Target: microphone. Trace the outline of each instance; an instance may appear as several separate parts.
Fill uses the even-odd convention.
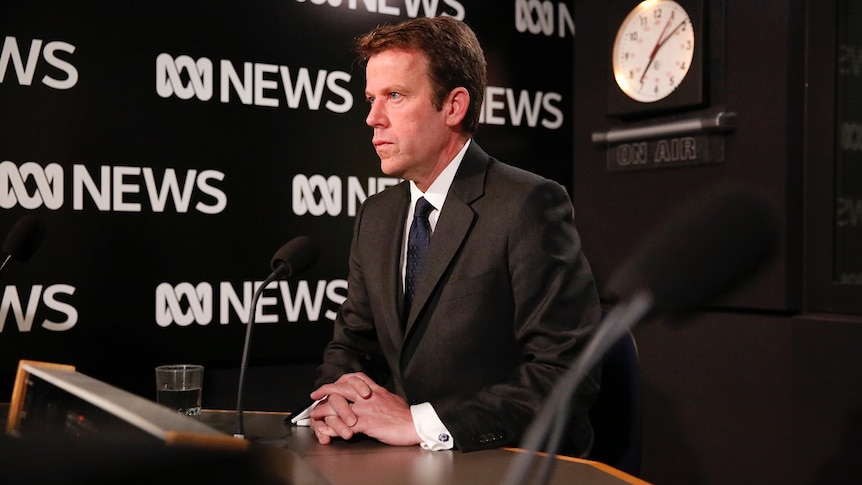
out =
[[[2,249],[6,256],[0,264],[0,273],[2,273],[7,265],[13,258],[22,261],[26,261],[38,248],[44,236],[44,228],[39,219],[31,215],[25,215],[16,221],[3,243]]]
[[[271,267],[274,273],[284,273],[282,278],[288,278],[299,274],[305,271],[315,263],[319,255],[319,249],[316,243],[310,238],[306,236],[299,236],[284,244],[273,256],[271,263]]]
[[[546,456],[539,483],[547,483],[567,422],[572,398],[583,378],[601,359],[614,343],[638,322],[655,312],[678,316],[724,294],[763,266],[775,250],[779,237],[777,217],[765,201],[737,186],[720,186],[685,208],[656,231],[632,257],[625,261],[609,280],[605,290],[620,302],[609,312],[566,373],[560,378],[538,414],[526,431],[520,447],[526,451],[513,461],[503,483],[509,485],[522,484],[538,451],[545,445]]]
[[[263,291],[271,282],[281,278],[285,279],[302,273],[315,263],[319,255],[319,249],[316,243],[310,238],[306,236],[300,236],[291,240],[276,251],[271,260],[272,273],[264,280],[254,293],[251,306],[249,320],[247,326],[241,363],[237,397],[237,412],[238,418],[237,431],[234,435],[235,438],[245,438],[242,400],[253,324],[258,301]]]

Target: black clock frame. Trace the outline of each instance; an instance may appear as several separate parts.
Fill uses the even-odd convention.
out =
[[[707,77],[705,71],[705,60],[708,42],[706,19],[704,11],[704,0],[674,0],[688,12],[694,32],[695,47],[689,71],[676,89],[665,98],[652,102],[639,102],[627,96],[617,84],[613,72],[612,51],[618,30],[629,13],[641,2],[613,1],[608,8],[609,29],[608,54],[608,62],[607,87],[608,97],[607,101],[608,115],[622,118],[643,115],[664,113],[675,110],[700,108],[707,104]]]

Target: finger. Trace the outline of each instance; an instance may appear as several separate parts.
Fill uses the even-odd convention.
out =
[[[354,379],[349,378],[329,384],[326,384],[322,386],[311,395],[315,396],[319,395],[328,396],[330,401],[333,396],[338,395],[349,401],[354,401],[367,398],[368,393],[366,384],[361,381]],[[365,397],[356,390],[358,389],[362,390],[364,387],[366,395]]]
[[[327,403],[332,412],[344,422],[348,427],[352,427],[358,419],[349,402],[340,395],[336,395],[327,400]]]
[[[354,432],[340,417],[336,416],[327,416],[324,420],[327,426],[339,436],[344,439],[347,440],[353,437]]]
[[[325,417],[330,416],[337,415],[337,413],[332,407],[330,403],[330,397],[329,395],[324,399],[320,400],[317,406],[312,409],[309,415],[312,419],[323,420]],[[332,395],[333,400],[343,400],[344,398],[339,395]]]
[[[353,389],[345,383],[355,374],[344,374],[335,381],[331,383],[324,384],[313,391],[310,395],[311,398],[315,400],[320,400],[325,399],[327,395],[334,394],[345,394]]]
[[[316,420],[312,422],[311,427],[319,443],[324,444],[328,444],[331,442],[331,438],[338,435],[330,427],[326,425],[323,421]]]
[[[324,444],[325,445],[331,443],[332,439],[329,435],[321,432],[315,431],[315,436],[320,444]]]
[[[354,426],[358,419],[357,415],[352,411],[351,403],[342,396],[337,394],[333,394],[323,401],[312,411],[310,415],[313,419],[324,420],[330,417],[338,417],[348,427]],[[342,430],[338,428],[338,435],[343,436]]]
[[[346,382],[360,398],[367,399],[371,396],[373,381],[372,381],[362,374],[358,374],[350,377]]]
[[[328,393],[324,388],[331,385],[329,384],[325,384],[311,392],[309,396],[312,400],[316,401],[325,398]]]
[[[315,400],[321,399],[328,395],[339,394],[349,400],[354,401],[361,399],[368,399],[375,390],[383,389],[364,373],[358,372],[345,374],[338,378],[335,382],[322,385],[311,393],[310,397]]]

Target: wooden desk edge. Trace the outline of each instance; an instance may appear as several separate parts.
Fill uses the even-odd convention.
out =
[[[591,460],[561,455],[555,455],[558,460],[568,461],[588,465],[601,470],[622,480],[633,485],[651,485],[650,483],[603,463]],[[511,447],[504,447],[503,450],[519,453],[527,453],[528,451],[521,448]],[[537,456],[548,456],[543,452],[538,452]]]
[[[167,431],[165,439],[165,444],[171,446],[183,446],[214,449],[234,451],[245,451],[249,449],[251,445],[249,441],[232,437],[227,435],[217,435],[189,432]]]

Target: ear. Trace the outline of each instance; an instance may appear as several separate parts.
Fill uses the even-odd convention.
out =
[[[449,94],[443,105],[443,110],[446,115],[446,124],[450,127],[456,127],[461,123],[465,116],[470,103],[470,96],[465,87],[455,87]]]

